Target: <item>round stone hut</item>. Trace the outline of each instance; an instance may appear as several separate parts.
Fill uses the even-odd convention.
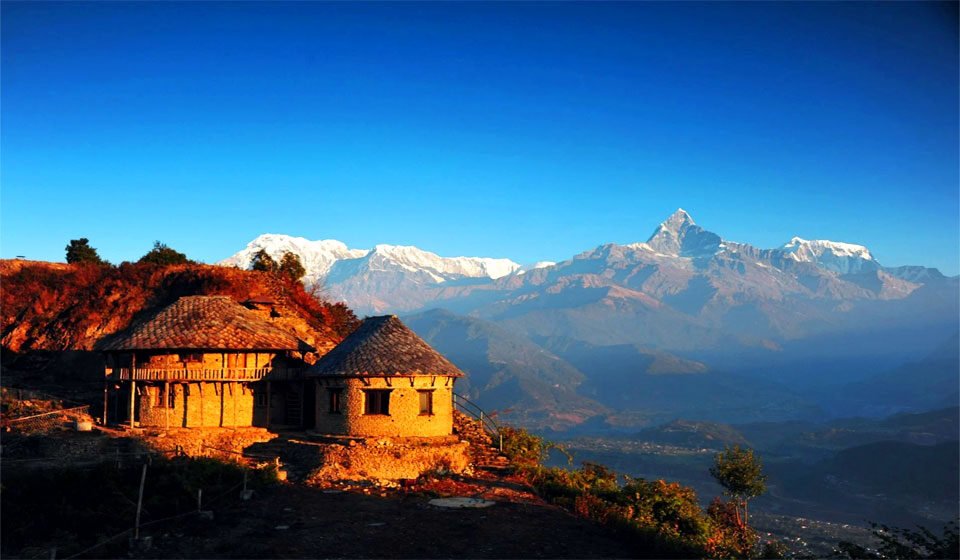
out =
[[[227,296],[187,296],[102,342],[98,347],[106,354],[108,383],[115,386],[113,421],[123,421],[131,426],[172,428],[233,427],[283,425],[299,427],[311,422],[303,413],[306,407],[313,412],[312,392],[305,391],[303,375],[306,364],[297,358],[296,352],[312,351],[313,347]]]
[[[307,370],[306,376],[317,381],[316,432],[366,437],[428,437],[451,436],[453,428],[453,391],[455,380],[465,374],[402,323],[395,315],[366,318],[359,328]]]

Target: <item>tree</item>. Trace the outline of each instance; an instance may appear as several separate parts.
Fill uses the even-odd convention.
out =
[[[66,261],[71,264],[80,263],[106,264],[99,256],[95,248],[91,247],[87,238],[71,239],[69,244],[65,247],[66,253]]]
[[[286,276],[295,281],[299,280],[306,274],[306,270],[302,264],[299,256],[291,252],[285,252],[282,257],[278,270],[282,275]]]
[[[185,264],[191,262],[184,253],[179,252],[156,240],[152,250],[139,259],[138,264],[145,263],[160,265],[164,265]]]
[[[251,261],[251,268],[257,271],[272,272],[276,272],[278,268],[277,264],[271,256],[263,249],[260,249],[253,257]]]
[[[725,447],[724,451],[715,455],[714,464],[710,469],[710,473],[725,489],[725,494],[731,497],[734,504],[737,523],[746,526],[748,521],[747,503],[751,499],[761,495],[766,492],[766,477],[762,472],[762,464],[759,458],[755,456],[753,450],[747,449],[741,449],[739,445]]]

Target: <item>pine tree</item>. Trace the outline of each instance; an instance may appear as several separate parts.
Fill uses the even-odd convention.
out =
[[[295,281],[299,280],[306,274],[306,270],[302,264],[299,256],[291,252],[285,252],[280,262],[278,271],[283,275],[286,276]]]
[[[87,238],[73,239],[65,248],[66,254],[66,261],[71,264],[80,263],[106,264],[99,256],[95,248],[91,247]]]
[[[278,265],[270,255],[263,249],[262,249],[253,256],[251,263],[251,268],[256,271],[275,272],[278,270]]]

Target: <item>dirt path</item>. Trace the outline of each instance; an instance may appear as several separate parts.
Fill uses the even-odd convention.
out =
[[[384,496],[332,491],[293,485],[282,485],[269,489],[249,501],[218,509],[214,521],[201,522],[194,520],[155,536],[154,549],[144,554],[157,557],[214,558],[616,558],[633,556],[629,545],[603,528],[545,504],[505,480],[502,485],[490,480],[480,480],[476,488],[486,488],[483,494],[498,501],[495,506],[482,509],[447,509],[428,505],[432,493],[393,491]],[[457,484],[471,484],[467,478]]]

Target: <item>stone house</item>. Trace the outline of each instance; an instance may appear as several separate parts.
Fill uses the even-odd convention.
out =
[[[268,315],[245,307],[226,296],[186,296],[154,315],[103,341],[98,347],[106,354],[107,383],[114,385],[114,421],[129,422],[130,426],[168,428],[304,426],[312,424],[313,392],[304,390],[303,373],[306,365],[299,357],[314,349],[290,332],[271,323]],[[105,389],[105,410],[109,410],[109,394]]]
[[[453,428],[454,383],[463,373],[407,327],[395,316],[368,317],[359,328],[307,370],[306,379],[316,383],[316,432],[365,437],[430,437],[451,436]]]

